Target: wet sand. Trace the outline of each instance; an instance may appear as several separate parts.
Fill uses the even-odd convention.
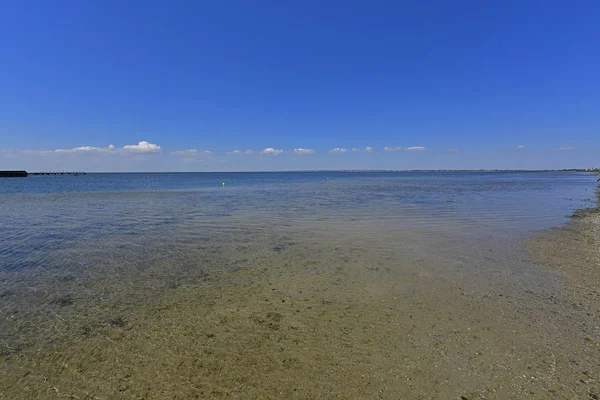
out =
[[[581,297],[586,306],[600,306],[600,245],[600,211],[596,209],[590,209],[577,212],[566,226],[542,232],[533,239],[526,242],[528,250],[535,261],[542,267],[558,273],[564,277],[565,290],[573,297]],[[595,309],[596,316],[599,309]]]
[[[471,246],[467,243],[429,243],[421,248],[414,240],[405,246],[399,232],[361,231],[354,232],[312,231],[305,235],[277,234],[229,247],[226,253],[216,251],[197,258],[198,264],[213,262],[208,268],[177,270],[183,260],[174,260],[171,265],[148,265],[137,271],[115,269],[102,275],[72,276],[61,271],[48,281],[3,292],[2,349],[0,357],[0,399],[123,399],[266,398],[424,399],[569,398],[596,399],[600,394],[600,331],[598,327],[598,214],[592,214],[531,238],[498,244],[494,239]],[[39,308],[22,308],[20,304],[39,304]],[[22,281],[36,281],[34,271]]]
[[[577,386],[583,392],[581,398],[597,399],[600,395],[600,306],[600,209],[586,209],[575,213],[571,221],[566,226],[545,231],[526,241],[525,246],[531,258],[539,266],[560,276],[560,291],[563,301],[569,302],[566,306],[569,318],[579,325],[580,333],[570,349],[572,353],[569,358],[571,372],[582,374]],[[590,388],[586,398],[584,388]]]

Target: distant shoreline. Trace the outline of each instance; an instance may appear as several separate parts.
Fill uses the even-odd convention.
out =
[[[138,172],[132,171],[112,172],[108,171],[86,172],[78,172],[79,175],[92,174],[208,174],[247,173],[309,173],[517,173],[566,172],[600,173],[600,169],[589,168],[585,169],[577,168],[571,169],[477,169],[420,169],[398,170],[383,170],[353,169],[331,170],[285,170],[263,171],[154,171]],[[45,173],[31,172],[30,175],[51,175],[56,173]]]

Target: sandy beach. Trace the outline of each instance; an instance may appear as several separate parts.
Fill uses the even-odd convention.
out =
[[[243,242],[225,255],[205,257],[228,269],[191,272],[184,277],[175,268],[167,277],[164,266],[148,266],[143,273],[158,280],[133,283],[128,270],[112,271],[111,276],[80,280],[58,277],[43,290],[3,294],[3,298],[35,296],[26,303],[49,305],[53,316],[16,309],[7,312],[2,327],[8,339],[3,346],[0,374],[0,397],[7,399],[51,399],[330,398],[361,399],[384,398],[432,399],[565,398],[596,399],[600,394],[598,306],[599,214],[588,213],[562,227],[538,233],[503,249],[493,247],[456,250],[455,245],[435,254],[424,249],[382,245],[391,241],[380,233],[360,231],[354,235],[311,232],[310,236],[274,235],[260,239],[264,245],[251,252]],[[121,298],[85,298],[86,291],[95,292],[100,288],[106,293],[123,293]]]
[[[543,232],[526,242],[527,251],[534,262],[541,267],[560,276],[560,293],[564,296],[563,301],[570,303],[565,305],[573,322],[579,325],[580,333],[570,350],[572,354],[569,358],[570,368],[573,373],[580,374],[581,378],[576,384],[582,398],[587,398],[584,392],[587,388],[589,398],[597,399],[600,385],[600,325],[598,319],[600,315],[600,213],[598,209],[586,209],[575,213],[570,222],[565,226]]]

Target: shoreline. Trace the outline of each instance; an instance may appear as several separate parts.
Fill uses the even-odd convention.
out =
[[[272,170],[241,171],[237,170],[229,171],[118,171],[95,171],[73,172],[30,172],[29,175],[77,175],[100,174],[271,174],[294,173],[396,173],[438,173],[442,174],[447,173],[575,173],[586,173],[591,174],[598,173],[596,169],[584,168],[574,168],[570,169],[467,169],[394,169],[390,170],[386,169],[360,169],[324,170]]]
[[[541,269],[559,277],[558,293],[562,296],[569,314],[567,316],[577,327],[579,337],[573,345],[581,351],[575,356],[575,347],[567,349],[574,354],[568,357],[571,368],[581,374],[581,379],[577,384],[583,391],[588,390],[588,395],[580,398],[598,399],[600,367],[597,361],[600,356],[600,328],[597,321],[600,316],[600,186],[597,186],[597,207],[578,209],[570,216],[570,220],[564,225],[535,233],[532,237],[524,239],[523,246],[528,257]],[[556,298],[548,300],[555,302]]]
[[[526,249],[532,258],[540,267],[550,271],[559,272],[572,281],[584,286],[597,286],[600,281],[600,182],[596,188],[596,206],[577,209],[570,215],[570,219],[564,225],[544,230],[539,232],[535,232],[532,238],[525,240]]]
[[[576,301],[578,306],[591,310],[594,316],[600,316],[600,199],[596,207],[578,209],[570,216],[570,220],[562,226],[537,232],[530,238],[524,240],[524,248],[531,260],[542,269],[561,276],[563,289]],[[600,186],[597,194],[600,197]]]

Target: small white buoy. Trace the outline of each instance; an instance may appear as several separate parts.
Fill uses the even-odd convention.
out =
[[[222,182],[222,186],[225,186],[225,184],[226,183]]]

